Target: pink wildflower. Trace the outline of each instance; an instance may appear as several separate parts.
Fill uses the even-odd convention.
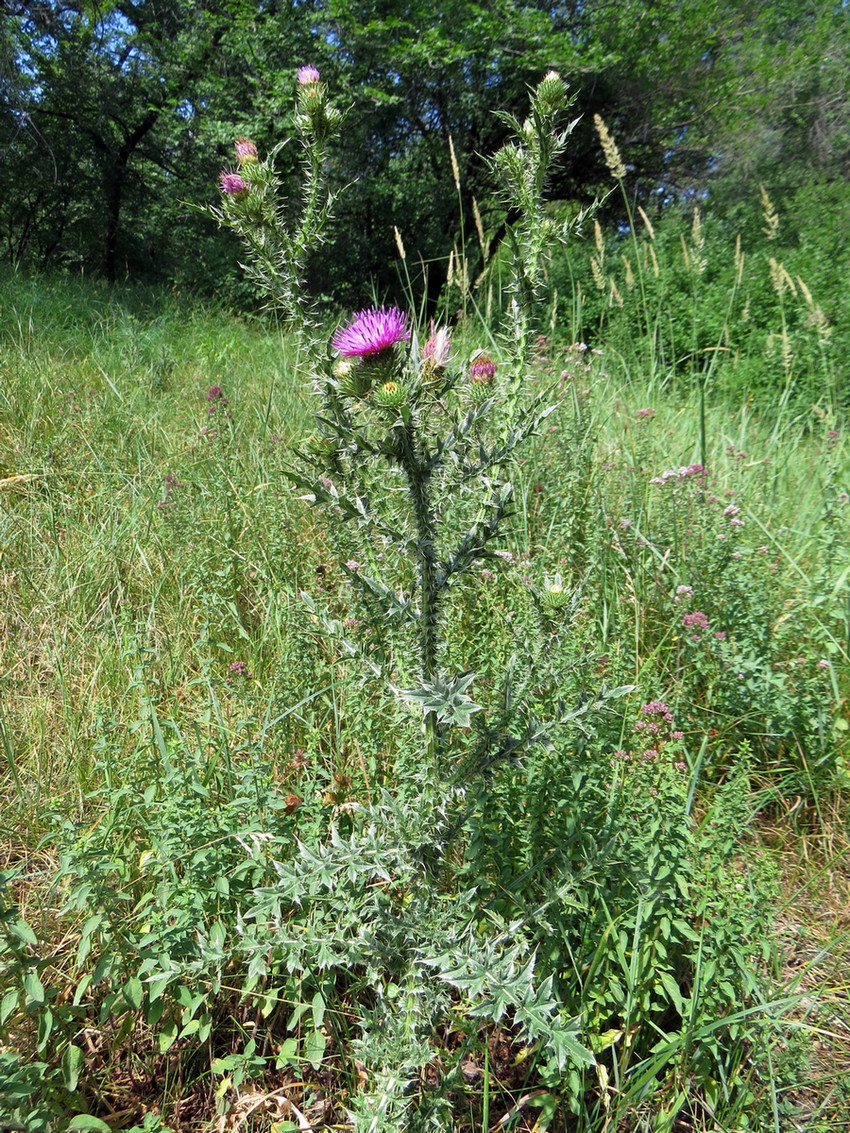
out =
[[[355,313],[350,321],[338,330],[332,341],[332,347],[345,357],[364,357],[377,355],[391,348],[398,342],[410,338],[406,316],[397,306],[379,308],[371,307]]]
[[[422,357],[431,361],[432,366],[444,368],[449,364],[451,348],[451,331],[447,328],[441,328],[435,331],[432,322],[431,336],[423,346]]]
[[[685,614],[683,618],[683,624],[684,628],[692,630],[707,630],[709,625],[709,620],[706,614],[701,611],[694,611],[693,613]]]
[[[229,196],[240,196],[250,189],[250,182],[246,182],[239,174],[223,172],[220,175],[220,183],[222,191]]]
[[[297,81],[299,85],[304,86],[319,82],[320,76],[318,69],[311,65],[304,65],[299,68],[297,74]]]
[[[650,701],[643,705],[640,711],[644,716],[656,716],[660,717],[670,724],[673,720],[673,715],[671,710],[663,701]]]
[[[235,149],[237,160],[240,165],[257,163],[258,153],[256,145],[251,141],[245,138],[240,138],[235,140]]]

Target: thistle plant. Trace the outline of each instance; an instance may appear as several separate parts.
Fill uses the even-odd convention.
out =
[[[561,116],[573,105],[574,97],[568,97],[566,85],[556,72],[549,71],[533,92],[529,116],[523,121],[508,113],[498,114],[514,135],[488,162],[504,206],[518,217],[506,229],[506,239],[510,254],[511,276],[509,287],[511,298],[503,335],[511,358],[511,383],[506,393],[505,405],[508,424],[520,401],[523,382],[529,370],[536,310],[542,295],[544,265],[554,246],[566,241],[593,209],[582,210],[570,221],[557,220],[547,213],[544,196],[548,178],[555,163],[567,148],[569,138],[579,119],[560,127]]]
[[[314,433],[298,446],[286,474],[309,504],[348,522],[356,537],[356,557],[340,555],[345,573],[376,632],[360,653],[370,672],[423,711],[424,749],[415,769],[398,767],[396,794],[361,810],[345,843],[335,829],[329,846],[302,849],[301,861],[277,864],[279,879],[245,916],[260,925],[256,955],[268,954],[267,924],[288,921],[294,896],[305,917],[305,968],[362,966],[370,974],[375,1010],[363,1013],[359,1045],[376,1086],[354,1105],[355,1128],[372,1132],[409,1127],[410,1091],[422,1064],[429,1061],[433,1018],[448,1009],[452,988],[479,989],[478,1013],[499,1020],[508,1009],[532,1040],[544,1034],[558,1066],[593,1059],[576,1039],[576,1021],[562,1018],[551,996],[551,979],[534,980],[534,953],[516,939],[522,923],[505,924],[494,940],[482,931],[472,891],[460,892],[435,915],[436,881],[451,869],[451,849],[464,822],[467,780],[505,755],[515,757],[540,742],[546,729],[516,706],[507,669],[499,718],[480,727],[469,751],[456,742],[459,729],[469,729],[481,709],[471,695],[475,672],[456,672],[448,658],[446,627],[452,588],[470,569],[499,556],[496,544],[512,505],[512,458],[552,411],[545,388],[532,395],[525,382],[544,255],[552,242],[568,233],[548,217],[541,199],[551,165],[563,151],[571,128],[558,132],[556,118],[569,104],[564,81],[551,72],[532,93],[530,116],[522,123],[508,118],[517,135],[492,160],[505,202],[520,211],[508,232],[515,281],[501,359],[478,348],[458,349],[449,326],[434,326],[423,336],[400,307],[373,305],[351,314],[324,343],[310,323],[303,282],[304,257],[321,237],[334,199],[323,183],[327,141],[340,120],[314,68],[299,71],[297,124],[305,150],[304,200],[289,229],[272,157],[263,162],[246,139],[236,144],[239,171],[222,174],[223,205],[215,217],[240,232],[251,256],[250,273],[300,334],[301,358],[319,402]],[[336,896],[340,877],[385,877],[406,891],[407,923],[391,910],[380,886],[346,908],[345,923],[330,924],[323,910]],[[559,577],[548,587],[550,614],[563,607]],[[325,621],[351,655],[359,652],[336,623]],[[396,1002],[384,994],[389,983],[403,991]],[[426,1107],[419,1106],[420,1128],[429,1128]]]
[[[297,101],[294,126],[302,147],[303,187],[298,209],[293,213],[284,199],[283,186],[274,161],[287,142],[280,143],[266,158],[261,159],[255,143],[242,137],[235,142],[237,171],[223,171],[220,178],[222,201],[220,207],[204,210],[222,225],[238,233],[249,255],[243,268],[267,299],[269,306],[282,314],[290,329],[302,336],[312,323],[304,276],[307,255],[323,241],[323,232],[332,212],[335,196],[327,187],[326,171],[330,144],[340,130],[345,114],[331,103],[328,89],[315,66],[302,66],[297,73]]]

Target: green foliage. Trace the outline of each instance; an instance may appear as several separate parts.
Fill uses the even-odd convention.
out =
[[[595,344],[603,345],[613,357],[607,364],[632,380],[646,378],[674,389],[698,388],[708,397],[748,397],[765,406],[816,402],[829,412],[844,404],[842,376],[846,337],[846,299],[840,280],[847,251],[839,241],[825,258],[819,251],[848,202],[844,191],[810,186],[790,215],[777,209],[764,188],[752,196],[749,208],[736,210],[737,235],[722,212],[696,210],[682,217],[670,210],[653,217],[631,218],[631,231],[606,240],[599,229],[595,248],[583,254],[557,255],[549,275],[559,295],[580,287],[576,330]],[[810,205],[823,195],[826,212]]]
[[[551,130],[565,87],[551,74],[532,93],[532,112],[493,162],[524,206],[504,219],[514,253],[501,359],[482,352],[491,328],[407,336],[401,311],[371,310],[335,336],[337,360],[307,317],[292,347],[220,319],[194,323],[175,299],[150,315],[129,301],[94,299],[78,320],[79,286],[46,303],[37,285],[18,278],[0,344],[11,376],[0,397],[4,686],[0,738],[11,830],[29,826],[45,837],[36,851],[16,834],[5,883],[0,950],[3,1119],[26,1130],[103,1129],[115,1090],[143,1133],[179,1125],[185,1100],[222,1125],[246,1120],[246,1098],[278,1098],[284,1123],[348,1125],[359,1133],[504,1126],[535,1101],[541,1129],[712,1126],[759,1130],[790,1116],[808,1052],[787,1021],[812,1003],[784,987],[776,938],[777,869],[758,841],[757,814],[793,798],[808,820],[846,784],[848,465],[837,402],[824,399],[798,431],[792,382],[772,416],[714,406],[702,343],[729,326],[697,315],[700,281],[711,278],[709,226],[691,225],[682,260],[692,294],[655,338],[677,268],[669,251],[664,294],[650,283],[652,256],[679,234],[629,235],[646,273],[636,282],[629,386],[612,381],[616,357],[533,335],[550,238],[566,230],[539,202],[548,167],[567,139]],[[310,246],[324,230],[330,106],[325,88],[299,96],[307,165],[302,209],[283,207],[284,177],[243,149],[241,175],[257,182],[227,194],[220,217],[244,233],[256,223],[259,274],[286,315],[305,315]],[[791,311],[789,285],[777,258],[764,306],[802,358],[806,331]],[[320,411],[308,440],[300,377],[312,377]],[[679,373],[656,364],[655,343],[686,355]],[[132,1059],[149,1094],[127,1096],[124,1059]]]

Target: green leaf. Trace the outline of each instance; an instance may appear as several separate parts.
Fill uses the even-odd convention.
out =
[[[25,976],[23,981],[25,993],[27,997],[27,1005],[33,1004],[37,1006],[42,1006],[46,1000],[45,990],[38,976],[35,971],[29,971]]]
[[[22,942],[29,945],[36,946],[38,942],[36,935],[30,926],[24,920],[19,918],[8,925],[9,931]]]
[[[322,1064],[325,1052],[327,1040],[325,1035],[320,1030],[316,1030],[308,1034],[304,1042],[304,1055],[314,1070],[319,1070]]]
[[[676,981],[670,972],[662,970],[659,974],[659,979],[662,985],[667,992],[673,1005],[681,1017],[685,1015],[685,1008],[680,989]]]
[[[87,1133],[112,1133],[111,1127],[104,1120],[92,1115],[79,1114],[74,1117],[65,1128],[68,1133],[76,1133],[84,1131]]]
[[[141,1007],[144,995],[144,988],[141,980],[136,976],[132,976],[126,982],[123,988],[123,996],[127,1003],[132,1009],[137,1010]]]
[[[37,1040],[37,1048],[42,1054],[46,1049],[53,1030],[54,1018],[52,1010],[48,1007],[43,1007],[38,1016]]]
[[[158,1037],[159,1049],[161,1053],[166,1053],[170,1049],[177,1037],[178,1033],[178,1027],[175,1019],[168,1019],[163,1024],[160,1033]]]
[[[321,1027],[324,1021],[326,1007],[324,998],[320,992],[317,992],[312,999],[311,1005],[314,1028],[318,1031]]]
[[[61,1063],[63,1083],[66,1089],[72,1093],[76,1090],[84,1060],[83,1051],[73,1044],[69,1044],[63,1055]]]
[[[16,1008],[18,1003],[19,993],[17,989],[13,988],[6,992],[0,1004],[0,1025],[4,1025]]]

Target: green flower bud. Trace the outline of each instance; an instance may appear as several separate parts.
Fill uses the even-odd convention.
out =
[[[561,611],[570,605],[572,596],[564,584],[560,573],[556,573],[551,580],[547,575],[540,597],[541,604],[545,612],[551,615]]]
[[[408,400],[408,391],[406,387],[393,380],[389,380],[373,390],[371,401],[376,407],[388,410],[394,410],[406,404]]]
[[[567,85],[554,70],[548,72],[537,87],[535,96],[540,105],[541,109],[551,113],[560,110],[565,106],[567,99]]]

